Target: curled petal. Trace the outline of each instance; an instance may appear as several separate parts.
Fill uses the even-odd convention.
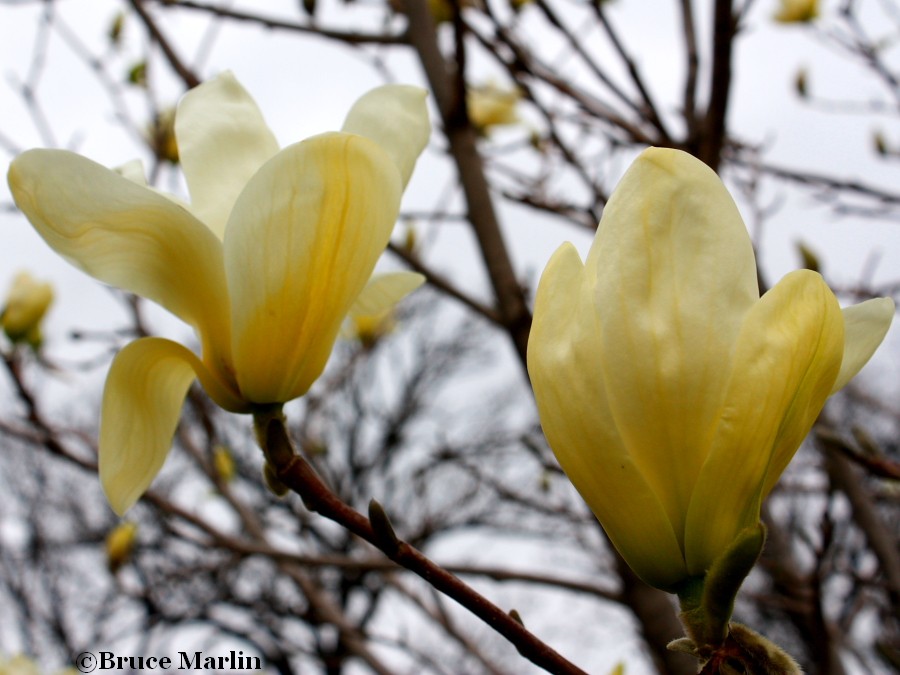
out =
[[[527,351],[528,367],[544,432],[562,468],[600,521],[610,539],[632,569],[648,583],[661,588],[670,588],[687,575],[678,540],[662,504],[642,474],[617,429],[609,404],[604,378],[605,361],[598,345],[602,330],[578,252],[571,244],[564,244],[552,257],[541,279],[535,302],[534,318]]]
[[[197,329],[203,342],[204,358],[215,368],[225,373],[230,357],[230,332],[228,303],[221,244],[207,228],[183,208],[172,201],[92,161],[70,152],[55,150],[31,150],[19,156],[10,166],[9,183],[17,204],[50,247],[77,267],[101,281],[141,295],[158,303]]]
[[[191,351],[176,343],[162,338],[149,337],[137,340],[124,347],[113,360],[106,382],[102,404],[99,449],[99,471],[102,486],[113,509],[120,515],[130,508],[146,490],[162,466],[170,448],[184,399],[191,383],[198,376],[216,402],[231,410],[239,410],[246,407],[242,402],[231,399],[228,391],[220,388],[215,379]]]
[[[409,180],[418,157],[427,144],[431,129],[426,103],[427,92],[423,89],[408,85],[386,85],[370,91],[357,100],[347,116],[341,131],[367,137],[380,145],[390,156],[400,173],[404,189]]]
[[[412,272],[401,271],[373,275],[363,290],[355,300],[348,313],[352,317],[375,316],[390,309],[407,295],[421,286],[426,280],[424,275]]]
[[[819,274],[802,269],[786,276],[757,303],[746,317],[735,351],[734,370],[722,403],[715,443],[702,470],[688,512],[684,547],[691,574],[703,573],[719,553],[727,548],[741,530],[758,523],[761,501],[769,487],[774,484],[812,426],[822,408],[840,368],[843,339],[843,319],[836,299]]]
[[[894,301],[889,298],[875,298],[842,310],[845,329],[845,343],[841,369],[832,389],[832,394],[845,386],[862,368],[869,360],[883,340],[892,322],[894,311]]]
[[[683,533],[684,519],[697,477],[709,447],[727,380],[734,346],[744,315],[759,298],[752,245],[738,210],[718,176],[704,164],[684,152],[651,148],[640,155],[624,176],[606,206],[586,264],[587,273],[595,276],[595,300],[603,330],[598,346],[603,355],[611,413],[637,465],[663,503],[676,532]]]
[[[330,133],[288,147],[263,166],[247,186],[235,205],[225,236],[226,273],[233,302],[234,348],[236,370],[241,392],[248,400],[260,403],[286,402],[304,394],[323,370],[347,311],[368,282],[378,258],[387,244],[398,213],[401,191],[399,175],[388,155],[372,141],[352,134]]]
[[[248,181],[261,165],[278,152],[279,146],[255,102],[230,72],[224,72],[217,77],[194,88],[183,97],[178,106],[175,121],[175,130],[180,160],[191,195],[193,213],[221,239],[233,204]]]

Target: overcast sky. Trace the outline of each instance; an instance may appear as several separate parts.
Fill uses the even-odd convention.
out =
[[[871,78],[804,27],[776,25],[771,21],[777,2],[758,0],[738,44],[730,126],[740,140],[766,144],[766,161],[900,189],[900,163],[881,161],[872,150],[872,134],[878,129],[900,147],[900,131],[893,116],[839,114],[800,104],[792,86],[798,69],[806,67],[811,92],[836,101],[887,100]],[[230,68],[254,96],[282,145],[339,126],[352,101],[381,80],[370,62],[342,46],[326,41],[228,24],[216,36],[199,70],[203,78]],[[760,240],[765,270],[771,282],[799,264],[794,244],[801,239],[821,254],[827,277],[842,285],[855,282],[875,255],[880,260],[873,280],[881,283],[900,280],[900,224],[852,218],[837,220],[828,210],[802,194],[769,184],[763,190],[764,203],[781,205],[766,222]],[[36,95],[57,146],[72,148],[110,167],[125,162],[142,152],[139,143],[116,122],[114,107],[83,59],[76,58],[59,32],[50,35]],[[11,198],[3,180],[0,199],[0,294],[4,294],[14,274],[24,268],[56,285],[58,299],[48,321],[48,347],[58,359],[76,353],[64,336],[73,328],[120,326],[126,320],[107,289],[65,264],[43,244],[21,215],[10,210]],[[608,9],[660,101],[672,111],[680,99],[681,73],[679,23],[672,0],[614,0]],[[35,64],[42,2],[1,2],[0,15],[0,132],[21,150],[45,144],[17,90]],[[572,227],[551,227],[520,209],[504,208],[501,212],[521,274],[535,276],[558,245],[569,238],[585,253],[592,236]],[[107,31],[123,3],[110,0],[72,1],[54,3],[66,26],[98,57],[108,52]],[[484,277],[466,230],[449,227],[437,234],[435,259],[473,293],[486,294]],[[210,20],[196,13],[168,11],[161,15],[172,39],[193,63],[209,35]],[[406,194],[406,208],[429,207],[437,186],[447,180],[446,167],[433,158],[421,163]],[[133,16],[126,26],[123,49],[113,57],[122,66],[139,58],[144,37]],[[391,72],[400,80],[421,84],[421,73],[410,55],[397,52],[387,58]],[[163,67],[150,71],[162,105],[174,103],[181,86]],[[294,1],[235,2],[262,12],[296,18]],[[898,330],[894,327],[892,345],[873,362],[896,378]],[[188,329],[160,312],[153,315],[154,326],[179,338]],[[143,97],[132,91],[124,99],[135,120],[147,119]],[[523,30],[539,32],[538,22],[523,16]],[[822,27],[835,3],[824,2]],[[4,176],[11,156],[0,149]],[[737,196],[749,225],[753,220],[746,204]],[[485,63],[484,80],[496,76]],[[84,395],[99,399],[99,387]],[[377,15],[364,13],[360,25]],[[702,15],[697,25],[709,26]]]

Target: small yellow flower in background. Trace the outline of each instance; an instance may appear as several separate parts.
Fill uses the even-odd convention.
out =
[[[774,16],[775,20],[781,23],[807,23],[812,21],[818,17],[818,0],[781,0],[780,8]]]
[[[629,168],[608,203],[585,263],[571,244],[561,246],[548,263],[537,292],[527,361],[544,433],[565,472],[601,522],[610,539],[634,571],[649,584],[670,591],[687,580],[703,576],[721,555],[758,525],[761,504],[807,434],[828,397],[846,384],[867,362],[884,337],[893,317],[893,301],[884,297],[842,309],[820,275],[808,270],[793,271],[760,299],[752,244],[735,204],[716,174],[694,157],[676,150],[648,149]]]
[[[51,284],[38,281],[27,272],[20,272],[14,278],[6,299],[5,305],[0,314],[0,326],[12,342],[27,344],[36,349],[40,347],[42,340],[41,323],[54,298],[53,288]]]
[[[236,465],[233,456],[228,447],[221,445],[216,445],[213,451],[213,467],[217,475],[226,483],[232,481],[236,474]]]
[[[180,160],[192,199],[189,206],[75,154],[57,150],[31,150],[12,162],[8,178],[15,201],[50,247],[95,278],[151,299],[193,326],[201,342],[201,358],[174,341],[153,337],[138,339],[119,352],[109,370],[102,404],[99,455],[101,483],[115,512],[122,514],[138,499],[161,468],[170,447],[186,392],[196,377],[216,404],[232,412],[252,412],[256,406],[283,403],[303,395],[323,371],[343,322],[364,290],[394,227],[403,191],[430,133],[424,89],[392,84],[372,90],[353,105],[340,132],[321,134],[280,150],[254,101],[229,72],[187,93],[177,108],[175,124]]]
[[[373,276],[368,286],[360,295],[348,314],[349,328],[349,335],[356,339],[366,347],[372,347],[379,339],[393,330],[395,326],[394,309],[397,302],[423,283],[425,279],[422,275],[400,272],[380,274]]]
[[[522,92],[516,87],[503,88],[495,84],[491,83],[486,85],[469,88],[467,96],[467,100],[469,119],[480,135],[486,135],[493,127],[517,124],[521,121],[518,114],[517,107],[522,97]]]
[[[138,527],[136,523],[132,522],[123,522],[118,525],[109,532],[105,541],[105,545],[107,560],[107,564],[110,571],[114,573],[124,565],[130,558],[133,551],[137,536]]]
[[[27,656],[20,654],[8,659],[0,656],[0,675],[41,675],[41,670],[37,662]],[[73,668],[66,668],[66,669],[55,671],[55,675],[78,675],[78,671]]]
[[[448,23],[453,21],[454,17],[454,8],[453,3],[449,0],[428,0],[428,7],[436,24]],[[476,6],[476,0],[459,0],[460,9],[464,9]]]
[[[0,658],[0,675],[41,675],[40,669],[34,661],[26,656],[22,655],[17,655],[8,659]]]

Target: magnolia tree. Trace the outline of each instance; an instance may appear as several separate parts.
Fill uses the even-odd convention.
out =
[[[5,335],[0,454],[0,670],[205,670],[352,673],[890,673],[900,665],[896,366],[890,337],[876,357],[887,377],[856,377],[890,333],[897,276],[875,274],[871,264],[848,284],[814,250],[829,245],[826,235],[805,231],[796,270],[769,278],[761,230],[812,210],[824,222],[853,225],[857,244],[882,255],[895,271],[899,195],[878,177],[897,155],[886,132],[876,131],[857,171],[844,158],[858,156],[861,133],[835,134],[781,158],[782,116],[765,116],[759,103],[772,93],[738,85],[791,81],[795,96],[777,105],[849,128],[890,122],[900,96],[891,36],[900,28],[900,6],[847,2],[104,2],[85,14],[74,3],[0,3],[5,26],[21,26],[15,62],[4,64],[18,116],[4,122],[0,142],[9,158],[5,260],[23,270],[12,276],[1,319]],[[791,49],[827,46],[842,89],[813,87],[818,60],[795,73],[766,71],[739,51],[779,29]],[[30,263],[50,251],[110,289],[87,300]],[[296,133],[304,113],[334,115],[316,134]]]

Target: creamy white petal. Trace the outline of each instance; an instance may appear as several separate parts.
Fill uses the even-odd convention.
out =
[[[348,313],[351,317],[374,316],[390,309],[407,295],[421,286],[426,280],[425,276],[416,272],[400,271],[373,275],[363,290],[355,300]]]
[[[227,378],[230,359],[230,321],[221,242],[200,222],[176,203],[98,164],[71,152],[56,150],[33,150],[20,155],[10,166],[9,183],[16,202],[45,241],[58,253],[74,265],[101,281],[141,295],[158,303],[197,329],[203,343],[204,360]]]
[[[845,386],[862,368],[869,360],[883,340],[892,322],[894,313],[894,301],[890,298],[876,298],[842,309],[845,327],[845,343],[841,369],[832,389],[832,394]]]
[[[255,102],[230,71],[217,76],[186,93],[177,107],[175,128],[180,160],[191,195],[191,211],[221,239],[232,207],[242,189],[262,164],[278,152],[279,146]]]
[[[114,511],[121,515],[131,507],[146,490],[161,468],[170,449],[184,399],[200,365],[195,355],[177,343],[160,338],[144,338],[129,344],[119,352],[113,361],[107,378],[102,404],[99,449],[99,471],[102,486]]]
[[[390,156],[400,172],[403,188],[408,183],[417,159],[427,144],[431,131],[426,102],[427,93],[424,89],[408,85],[385,85],[367,92],[353,106],[347,116],[342,131],[367,137],[379,144]]]

